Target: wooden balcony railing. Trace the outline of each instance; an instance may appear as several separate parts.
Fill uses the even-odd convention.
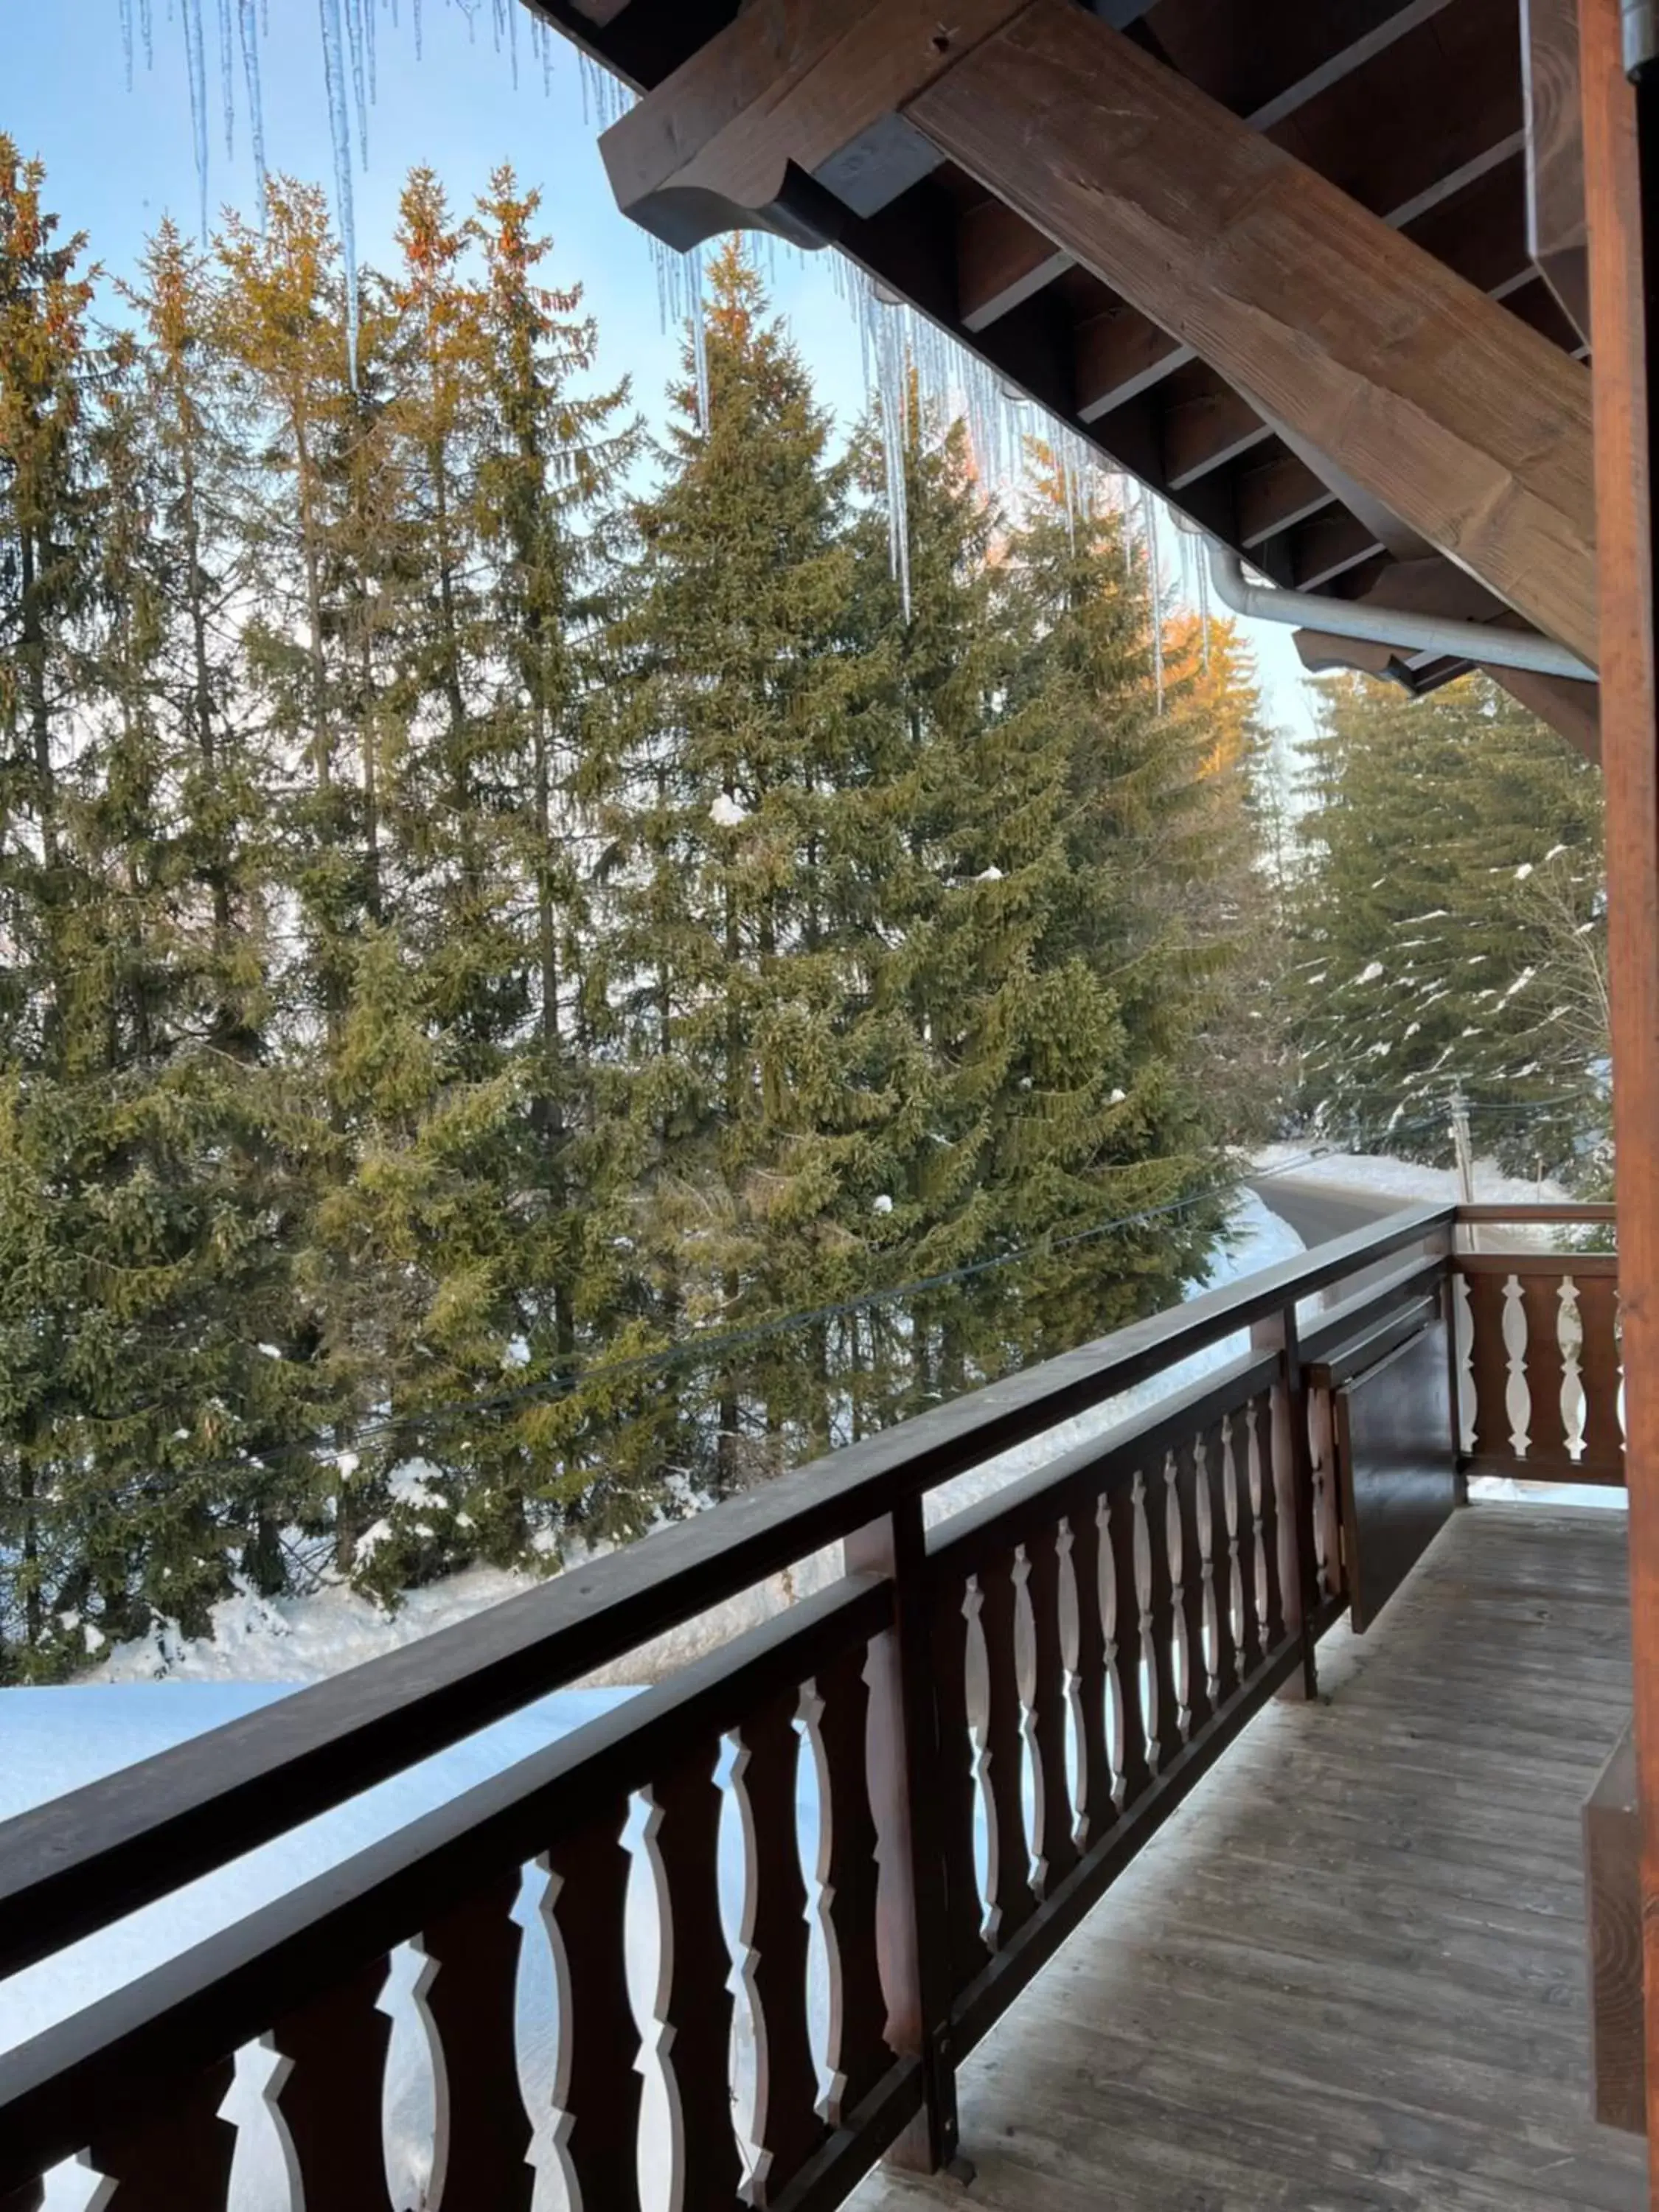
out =
[[[1455,1210],[1422,1206],[949,1405],[369,1665],[313,1687],[0,1826],[0,1974],[34,1963],[836,1540],[846,1578],[0,2058],[0,2212],[36,2212],[48,2170],[76,2156],[113,2185],[115,2212],[225,2212],[238,2160],[264,2174],[259,2202],[320,2212],[837,2205],[884,2153],[935,2166],[954,2155],[956,2065],[1276,1688],[1313,1681],[1315,1642],[1380,1559],[1383,1581],[1448,1507],[1456,1482],[1448,1298],[1467,1298],[1478,1465],[1491,1459],[1493,1328],[1536,1406],[1557,1388],[1558,1369],[1508,1317],[1566,1311],[1560,1267],[1509,1256],[1520,1298],[1483,1255],[1454,1255]],[[1217,1346],[1226,1358],[1200,1381],[930,1529],[923,1498],[947,1480]],[[387,1979],[407,1992],[435,2087],[423,2193],[394,2202],[386,2163]],[[1576,1467],[1610,1467],[1605,1332],[1612,1278],[1573,1258],[1586,1394]],[[1414,1520],[1365,1485],[1390,1452],[1415,1454]],[[1393,1258],[1397,1270],[1310,1318],[1311,1303]],[[1512,1363],[1502,1370],[1504,1416],[1519,1402]]]
[[[1616,1255],[1588,1249],[1571,1253],[1469,1251],[1457,1255],[1455,1314],[1462,1447],[1469,1470],[1558,1482],[1624,1483],[1624,1446]],[[1496,1224],[1555,1224],[1579,1228],[1612,1222],[1614,1208],[1606,1206],[1512,1208],[1480,1206],[1461,1209],[1460,1217],[1475,1233]]]

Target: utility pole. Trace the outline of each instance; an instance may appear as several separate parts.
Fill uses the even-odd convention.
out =
[[[1451,1130],[1462,1200],[1466,1206],[1474,1203],[1474,1157],[1468,1117],[1468,1102],[1460,1085],[1454,1088],[1450,1101]],[[1478,1234],[1472,1225],[1467,1232],[1469,1239],[1468,1250],[1478,1249]]]

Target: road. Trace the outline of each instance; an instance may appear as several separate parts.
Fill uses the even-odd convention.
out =
[[[1310,1250],[1321,1244],[1376,1222],[1413,1203],[1408,1199],[1362,1188],[1335,1185],[1318,1179],[1276,1175],[1249,1180],[1249,1185],[1272,1212],[1294,1230]],[[1398,1254],[1341,1284],[1340,1295],[1346,1297],[1401,1266]]]

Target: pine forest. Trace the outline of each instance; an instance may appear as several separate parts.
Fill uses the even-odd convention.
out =
[[[631,390],[549,235],[555,214],[507,167],[464,204],[424,169],[408,175],[387,265],[348,275],[324,192],[273,176],[263,225],[228,217],[204,247],[163,223],[130,280],[106,281],[34,165],[0,137],[0,1681],[52,1680],[160,1618],[196,1634],[233,1586],[276,1595],[341,1577],[381,1601],[475,1560],[551,1571],[572,1541],[620,1541],[1005,1372],[1176,1302],[1206,1274],[1249,1148],[1303,1128],[1439,1158],[1451,1080],[1465,1085],[1506,1160],[1590,1184],[1606,1170],[1595,778],[1483,680],[1419,703],[1358,677],[1328,682],[1300,786],[1277,774],[1255,668],[1239,634],[1160,598],[1133,501],[1063,467],[1034,435],[1017,497],[986,480],[967,430],[911,391],[902,452],[907,574],[895,576],[880,422],[833,422],[750,254],[727,246],[672,393]]]

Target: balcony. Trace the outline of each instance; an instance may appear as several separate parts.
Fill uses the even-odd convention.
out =
[[[1622,1482],[1614,1259],[1609,1254],[1462,1249],[1505,1237],[1486,1209],[1419,1208],[946,1406],[458,1626],[89,1786],[0,1827],[0,1974],[44,1969],[74,1944],[688,1620],[838,1545],[842,1577],[0,2057],[0,2212],[112,2204],[127,2212],[452,2212],[734,2206],[903,2208],[955,2200],[1040,2212],[1105,2207],[1621,2207],[1642,2202],[1642,2148],[1591,2119],[1579,1807],[1630,1711],[1623,1518],[1554,1504],[1460,1506],[1471,1473],[1571,1485]],[[1165,1377],[1171,1389],[966,1509],[930,1519],[928,1497],[994,1455]]]

